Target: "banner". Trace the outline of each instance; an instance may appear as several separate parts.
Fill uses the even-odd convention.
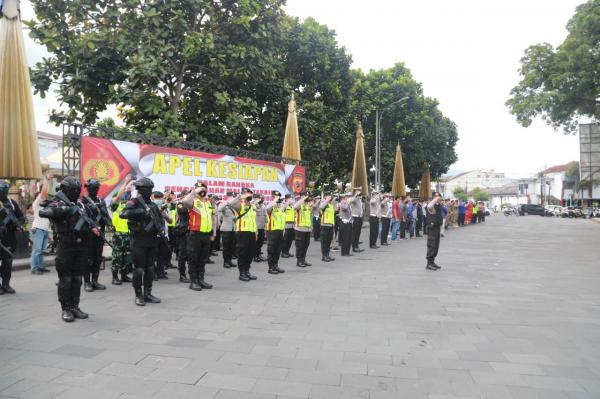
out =
[[[197,181],[203,181],[208,187],[208,192],[221,196],[230,191],[239,193],[242,187],[250,188],[253,192],[265,195],[268,200],[272,190],[277,190],[284,194],[297,194],[305,190],[305,170],[304,166],[264,161],[226,155],[201,152],[168,147],[164,147],[91,137],[81,137],[81,164],[80,171],[82,183],[90,178],[97,178],[102,184],[99,196],[105,199],[110,199],[124,183],[126,176],[131,175],[138,179],[144,177],[150,178],[154,183],[154,190],[163,192],[169,190],[179,193],[186,189],[192,189]]]

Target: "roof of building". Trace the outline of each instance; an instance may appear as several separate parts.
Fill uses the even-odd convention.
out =
[[[571,162],[561,165],[556,165],[549,168],[543,171],[544,174],[559,173],[568,171],[572,165],[576,163],[576,161],[571,161]]]
[[[500,187],[484,189],[486,190],[483,190],[491,195],[499,196],[497,195],[516,195],[518,191],[518,185],[513,183]]]
[[[50,133],[41,131],[37,131],[37,134],[38,138],[42,138],[52,140],[54,140],[58,142],[62,142],[62,136],[60,135]]]

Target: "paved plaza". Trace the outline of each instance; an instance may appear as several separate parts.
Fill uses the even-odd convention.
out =
[[[268,275],[266,263],[252,265],[259,281],[247,283],[238,281],[236,271],[223,269],[219,260],[208,268],[207,278],[216,288],[196,293],[176,281],[173,269],[170,280],[157,282],[153,292],[163,300],[162,304],[135,307],[131,286],[110,286],[108,270],[100,278],[109,288],[104,292],[82,293],[81,308],[91,314],[90,319],[67,324],[61,321],[55,288],[56,272],[37,277],[24,270],[14,273],[15,296],[0,296],[0,398],[84,399],[185,398],[249,399],[306,398],[436,399],[465,398],[514,399],[600,398],[600,224],[593,221],[494,215],[485,224],[448,232],[442,241],[439,262],[443,269],[437,272],[425,271],[425,239],[411,240],[349,258],[338,257],[334,263],[320,263],[317,243],[311,242],[309,259],[314,266],[300,270],[290,258],[280,263],[288,272],[277,276]],[[363,230],[363,241],[368,242],[367,230]]]

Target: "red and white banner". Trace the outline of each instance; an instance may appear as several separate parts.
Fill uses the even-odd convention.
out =
[[[81,137],[81,166],[80,171],[82,183],[90,178],[97,178],[102,184],[99,196],[108,200],[122,185],[127,175],[134,175],[138,178],[149,177],[154,183],[154,189],[158,191],[172,190],[178,194],[186,188],[191,189],[198,180],[207,184],[209,193],[222,195],[229,191],[240,192],[242,187],[250,188],[255,192],[269,197],[272,190],[277,190],[284,194],[301,192],[305,190],[305,167],[298,165],[270,162],[232,156],[193,151],[176,148],[164,147],[91,137]]]

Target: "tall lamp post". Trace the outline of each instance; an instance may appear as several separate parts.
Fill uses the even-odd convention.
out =
[[[385,111],[394,105],[401,103],[409,99],[409,97],[407,96],[395,101],[382,109],[376,110],[376,137],[375,168],[375,186],[377,191],[381,191],[381,131],[380,124],[384,111]]]

